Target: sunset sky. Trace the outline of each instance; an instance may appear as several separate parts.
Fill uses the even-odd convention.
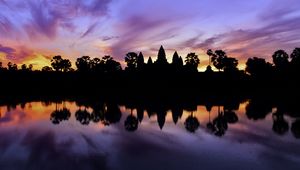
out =
[[[0,0],[0,61],[5,64],[9,61],[19,64],[33,64],[35,70],[50,64],[50,59],[55,55],[60,55],[74,62],[76,58],[86,55],[92,57],[101,57],[105,55],[111,55],[124,65],[124,57],[127,52],[132,51],[137,52],[142,51],[146,59],[150,56],[156,58],[159,46],[163,45],[166,49],[169,62],[175,49],[184,57],[190,52],[195,52],[200,56],[201,64],[200,70],[204,68],[208,59],[205,53],[208,48],[225,50],[230,56],[238,58],[242,67],[248,57],[258,56],[269,59],[273,52],[278,49],[283,49],[290,53],[292,49],[300,45],[300,0],[253,0],[249,1],[239,0],[25,0]]]

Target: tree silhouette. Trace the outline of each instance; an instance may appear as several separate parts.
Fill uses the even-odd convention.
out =
[[[194,53],[189,53],[186,58],[185,61],[186,65],[185,66],[187,71],[192,72],[197,72],[198,65],[200,64],[200,59],[197,57],[199,56]]]
[[[211,58],[214,54],[214,52],[210,49],[206,51],[208,52],[206,53],[209,57],[209,67],[211,64]]]
[[[104,58],[103,56],[103,60],[105,65],[105,72],[111,73],[115,73],[121,71],[122,69],[121,64],[113,59],[113,58],[109,56],[105,56]]]
[[[290,54],[291,62],[296,62],[296,63],[300,62],[300,48],[295,48],[291,54],[291,56]]]
[[[55,71],[61,71],[66,72],[70,70],[72,65],[70,61],[71,60],[65,59],[64,59],[60,56],[54,56],[51,61],[51,65]]]
[[[32,71],[33,67],[32,63],[31,65],[30,63],[28,66],[28,71]]]
[[[253,57],[254,58],[249,58],[246,63],[246,67],[245,71],[251,75],[252,76],[256,78],[260,77],[264,77],[271,74],[272,70],[272,66],[271,63],[266,62],[265,59],[261,58]]]
[[[62,62],[62,70],[63,72],[67,72],[72,70],[71,67],[72,66],[71,61],[67,59],[63,59]]]
[[[33,65],[31,64],[28,65],[28,68],[26,64],[22,64],[21,67],[21,71],[25,72],[23,71],[27,72],[31,72],[33,68]]]
[[[62,60],[63,60],[61,56],[54,56],[51,61],[51,65],[55,71],[61,71],[62,67]]]
[[[138,55],[134,52],[130,52],[126,54],[125,61],[127,64],[126,70],[131,71],[135,71],[137,67],[137,61]]]
[[[208,55],[211,56],[211,60],[214,66],[220,71],[224,69],[225,65],[224,66],[224,61],[227,57],[226,53],[222,50],[216,50],[214,53],[210,48],[207,52]]]
[[[8,65],[8,70],[11,71],[17,71],[18,69],[17,65],[13,63],[9,62],[8,61],[7,67]]]
[[[81,58],[77,58],[76,63],[75,62],[78,71],[81,72],[86,72],[91,71],[92,65],[92,64],[91,60],[89,56],[82,56]]]
[[[105,68],[104,61],[98,58],[93,58],[91,61],[91,67],[92,71],[100,73],[98,72],[105,72]]]
[[[230,57],[225,57],[223,63],[224,61],[224,72],[228,72],[232,73],[238,71],[238,67],[237,69],[238,64],[238,60],[234,58]]]
[[[22,64],[21,67],[22,72],[23,71],[27,71],[27,65],[26,64]]]
[[[288,66],[289,62],[288,59],[289,55],[283,50],[279,50],[275,52],[272,56],[273,62],[275,66],[278,71],[285,71],[285,70]]]
[[[291,63],[292,69],[295,73],[299,72],[300,68],[300,48],[295,48],[291,54],[290,56],[291,60]]]
[[[46,66],[45,65],[42,69],[42,72],[49,72],[53,71],[52,67]]]

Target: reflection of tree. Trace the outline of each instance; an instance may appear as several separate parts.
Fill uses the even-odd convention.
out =
[[[250,101],[246,107],[246,114],[249,119],[257,120],[260,119],[264,119],[268,113],[269,114],[272,110],[272,106],[268,103],[267,102],[255,99],[254,99]]]
[[[91,114],[91,118],[94,123],[98,123],[99,121],[103,119],[103,112],[95,110],[93,110],[93,112]]]
[[[291,131],[293,134],[295,138],[300,138],[300,119],[296,120],[296,121],[292,123],[291,130]]]
[[[284,118],[283,113],[277,110],[278,111],[273,114],[273,128],[272,126],[273,131],[280,135],[282,135],[286,133],[288,131],[289,127],[288,123],[287,122]]]
[[[215,128],[212,122],[211,121],[211,116],[210,118],[211,114],[212,105],[210,104],[208,104],[205,106],[207,111],[208,111],[209,115],[209,121],[206,126],[207,126],[207,130],[208,129],[212,132],[216,131],[215,130]]]
[[[226,110],[225,112],[224,110],[224,116],[227,122],[231,124],[232,122],[232,124],[238,122],[238,117],[235,112],[234,112],[230,110]]]
[[[104,104],[102,103],[96,103],[98,104],[94,104],[91,106],[93,110],[91,114],[91,118],[94,123],[98,123],[99,121],[104,119]]]
[[[131,109],[131,114],[127,117],[124,124],[125,128],[127,131],[132,131],[130,132],[137,130],[138,126],[138,119],[134,116],[133,115],[132,111]]]
[[[228,128],[227,122],[225,116],[224,118],[224,113],[220,111],[220,105],[218,108],[218,115],[213,121],[213,123],[215,130],[214,134],[217,136],[223,136]]]
[[[86,109],[82,110],[80,109],[76,111],[75,116],[77,121],[78,121],[83,125],[88,125],[90,123],[91,117],[91,115]]]
[[[186,117],[188,118],[186,119],[184,124],[186,129],[187,130],[192,133],[193,133],[198,129],[200,124],[197,118],[195,116],[194,118],[193,111],[190,116]]]
[[[105,109],[104,114],[104,118],[103,123],[104,125],[108,125],[116,123],[120,121],[122,115],[120,110],[118,106],[119,105],[117,105],[113,103],[107,103]]]
[[[51,120],[53,124],[58,124],[63,121],[69,120],[69,119],[71,115],[69,108],[68,110],[64,105],[63,109],[58,109],[57,103],[56,102],[56,107],[55,111],[52,112],[50,116],[50,120]]]

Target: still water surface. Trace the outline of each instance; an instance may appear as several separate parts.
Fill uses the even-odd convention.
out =
[[[141,169],[229,169],[300,169],[300,118],[283,114],[275,107],[258,109],[248,101],[241,102],[238,107],[229,110],[221,106],[211,106],[197,105],[192,108],[175,108],[171,109],[159,107],[146,109],[108,103],[103,103],[87,106],[70,101],[56,103],[48,102],[32,102],[14,105],[0,105],[0,169],[44,169]]]

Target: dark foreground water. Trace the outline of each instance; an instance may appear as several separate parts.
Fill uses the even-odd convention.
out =
[[[145,109],[106,103],[90,106],[84,106],[74,102],[65,102],[59,103],[30,102],[16,105],[0,106],[0,170],[13,169],[43,170],[52,169],[147,169],[151,170],[168,169],[244,169],[300,169],[300,119],[281,112],[278,108],[252,104],[247,101],[240,103],[237,108],[226,109],[222,106],[198,106],[186,109],[176,108],[171,109],[159,107]]]

